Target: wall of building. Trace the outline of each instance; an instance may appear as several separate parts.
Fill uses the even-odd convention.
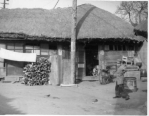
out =
[[[5,77],[6,75],[6,67],[4,61],[4,59],[0,58],[0,77]],[[5,43],[0,42],[2,43],[0,43],[0,48],[4,48],[5,50],[6,47]]]
[[[148,51],[147,47],[148,49],[148,45],[147,41],[144,41],[138,52],[138,57],[141,59],[142,63],[142,67],[140,68],[144,69],[147,69],[147,57]]]
[[[15,52],[26,53],[35,53],[37,54],[37,58],[40,57],[45,57],[49,58],[49,56],[56,55],[57,55],[57,44],[52,44],[44,42],[34,41],[24,41],[18,40],[20,41],[1,41],[0,44],[0,48],[4,48]],[[26,62],[21,62],[9,60],[0,58],[0,70],[2,75],[4,73],[7,77],[7,79],[13,80],[15,76],[20,76],[24,75],[23,71],[23,67],[28,63]],[[2,69],[7,69],[5,70]]]
[[[121,43],[119,44],[105,44],[101,46],[99,44],[99,52],[98,50],[99,54],[98,52],[99,56],[99,64],[103,66],[101,67],[105,68],[103,65],[108,65],[109,62],[115,62],[115,63],[119,60],[121,60],[123,56],[130,57],[134,57],[134,55],[136,51],[138,46],[136,45],[138,44],[130,44],[124,43],[126,44]]]
[[[83,76],[85,76],[85,64],[86,66],[85,61],[85,50],[83,45],[81,44],[77,44],[76,51],[76,79],[82,79]],[[64,66],[63,70],[64,68],[63,72],[64,72],[63,74],[66,78],[67,73],[70,72],[70,50],[71,52],[70,48],[70,44],[66,44],[68,45],[63,45],[62,50],[63,48],[63,54],[62,52],[63,56],[62,54],[63,58],[62,57],[63,61],[63,68]],[[70,75],[69,73],[68,75]]]
[[[60,56],[58,61],[61,64],[59,68],[60,74],[59,72],[60,81],[61,83],[63,81],[63,77],[69,72],[70,66],[69,64],[70,60],[70,44],[54,43],[48,42],[50,43],[38,41],[3,41],[0,43],[0,47],[2,48],[6,48],[6,49],[18,52],[29,53],[33,52],[37,54],[39,58],[40,57],[46,57],[48,58],[53,55],[58,55]],[[129,44],[119,44],[121,45],[115,44],[103,44],[99,43],[97,48],[98,50],[98,58],[97,58],[99,62],[98,64],[104,68],[106,68],[104,66],[109,62],[116,62],[117,60],[122,58],[122,56],[129,56],[134,55],[134,53],[136,50],[137,45],[135,43],[132,48],[132,44],[128,45]],[[76,79],[81,79],[86,76],[86,55],[85,45],[83,44],[77,44],[76,59]],[[23,75],[23,67],[25,66],[26,62],[7,61],[8,60],[0,59],[0,68],[4,68],[4,67],[8,70],[1,70],[2,72],[8,76],[11,75]],[[145,47],[140,50],[144,52]],[[68,64],[64,65],[64,62]],[[144,58],[147,58],[145,55]]]

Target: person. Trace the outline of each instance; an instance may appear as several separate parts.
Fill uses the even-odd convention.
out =
[[[99,74],[99,66],[97,64],[93,69],[92,75],[94,76],[98,76]]]
[[[140,70],[142,66],[142,62],[138,54],[136,52],[134,55],[134,64],[139,67]]]
[[[121,98],[121,97],[126,99],[124,100],[129,100],[130,99],[128,93],[124,90],[124,86],[123,82],[124,78],[124,74],[126,71],[126,62],[124,61],[122,61],[121,65],[120,65],[115,74],[116,78],[115,94],[115,97],[112,98]]]

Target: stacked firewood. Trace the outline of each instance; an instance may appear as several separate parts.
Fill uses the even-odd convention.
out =
[[[24,77],[24,84],[27,85],[33,86],[36,85],[44,85],[48,84],[49,78],[49,74],[51,70],[50,71],[51,65],[51,64],[46,58],[42,57],[38,59],[37,62],[29,64],[28,64],[24,67],[24,71],[23,71],[25,76]]]

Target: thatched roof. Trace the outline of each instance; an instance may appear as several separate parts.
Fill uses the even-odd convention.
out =
[[[4,9],[0,10],[0,33],[2,33],[9,34],[7,33],[23,34],[31,36],[45,37],[52,38],[71,38],[71,14],[72,8],[70,7],[68,8],[58,8],[54,10],[34,9]],[[134,35],[132,26],[118,17],[106,11],[89,4],[86,4],[78,6],[77,13],[77,38],[79,39],[88,38],[92,39],[94,38],[98,39],[113,38],[120,38],[124,39],[127,38],[132,39]]]
[[[142,36],[146,38],[147,41],[148,37],[148,21],[146,20],[144,21],[143,21],[138,25],[136,26],[134,30],[135,34],[135,35],[140,36]]]
[[[147,32],[148,30],[148,23],[146,19],[144,22],[143,20],[140,24],[135,27],[135,31],[136,30]]]

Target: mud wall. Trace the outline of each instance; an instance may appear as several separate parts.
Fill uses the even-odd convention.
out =
[[[147,41],[144,41],[139,51],[138,50],[138,54],[142,62],[142,69],[147,69],[147,60],[148,48],[147,49],[148,45]]]
[[[0,77],[5,77],[6,75],[6,68],[4,63],[4,59],[0,58]],[[5,43],[0,43],[0,48],[6,48],[6,47]]]

